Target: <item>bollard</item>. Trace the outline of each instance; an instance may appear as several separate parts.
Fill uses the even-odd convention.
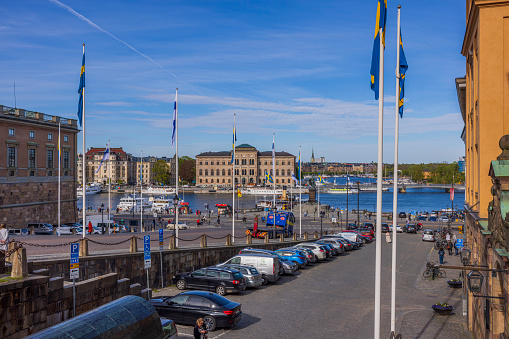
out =
[[[232,239],[231,234],[228,234],[226,238],[226,246],[232,246]]]
[[[284,242],[284,235],[282,232],[279,236],[280,239],[279,240],[281,243]]]
[[[84,238],[80,240],[81,244],[80,243],[79,253],[79,257],[85,257],[89,255],[88,244],[88,239],[86,238]]]
[[[27,277],[28,275],[27,259],[26,248],[22,247],[18,248],[15,252],[10,255],[13,256],[12,262],[12,266],[11,277],[14,278],[20,278]]]
[[[175,236],[171,236],[170,238],[169,245],[169,249],[172,250],[176,249],[176,238]]]
[[[316,230],[314,234],[314,239],[318,239],[319,238],[318,233]]]
[[[130,247],[130,251],[131,253],[135,253],[138,252],[137,239],[134,235],[132,238],[131,236]]]
[[[249,233],[246,238],[246,244],[248,245],[252,244],[252,237]]]
[[[76,235],[76,228],[72,228],[71,233],[72,231],[72,235]]]
[[[293,241],[297,241],[297,233],[293,233],[293,239],[292,237]]]
[[[145,226],[141,226],[141,232],[144,233],[145,231]]]
[[[204,233],[201,237],[201,242],[200,247],[207,247],[207,235],[205,234]]]
[[[57,235],[57,227],[54,226],[52,230],[52,234],[55,235]]]
[[[308,240],[308,232],[304,232],[304,239],[307,240]]]
[[[8,243],[8,251],[13,250],[16,246],[17,248],[17,242],[13,241],[12,241]],[[13,262],[14,254],[13,254],[8,257],[5,258],[5,262],[13,263],[11,262]]]
[[[35,230],[34,226],[31,226],[30,233],[31,235],[35,235]]]
[[[264,239],[264,243],[269,243],[269,236],[270,235],[266,234]]]

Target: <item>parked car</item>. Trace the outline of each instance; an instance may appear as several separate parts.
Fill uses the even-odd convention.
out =
[[[314,242],[315,243],[325,246],[329,252],[331,256],[336,256],[340,254],[339,252],[332,244],[328,243],[319,240]]]
[[[405,212],[399,212],[398,217],[401,218],[406,218],[407,216]]]
[[[290,261],[294,263],[300,268],[306,265],[307,264],[307,260],[305,255],[301,252],[296,250],[282,249],[280,249],[275,251],[275,252],[281,259],[285,259]]]
[[[286,274],[292,274],[298,270],[298,265],[288,260],[284,260],[280,259],[280,263],[282,268],[283,268],[283,273]]]
[[[179,221],[178,225],[178,229],[181,230],[185,230],[189,228],[185,222],[181,222]],[[175,227],[174,223],[168,223],[166,228],[170,230],[174,230],[175,228]]]
[[[285,249],[292,250],[296,250],[302,252],[306,257],[307,262],[309,263],[311,262],[315,263],[319,260],[318,259],[315,255],[310,249],[301,247],[289,247]]]
[[[440,216],[440,220],[445,223],[450,221],[450,220],[449,216],[445,215],[441,215],[443,216]]]
[[[231,301],[226,298],[214,293],[202,291],[187,291],[174,296],[168,296],[151,299],[150,301],[160,316],[173,319],[177,324],[190,325],[195,325],[198,318],[203,318],[205,327],[209,331],[213,331],[217,328],[235,326],[241,319],[242,315],[241,308],[241,304]]]
[[[232,265],[227,265],[217,266],[219,267],[227,269],[231,269],[239,271],[246,279],[246,283],[247,287],[249,287],[253,288],[261,286],[263,283],[262,275],[258,272],[256,268],[249,266],[240,265],[236,265],[230,264]]]
[[[30,232],[33,226],[34,230],[35,235],[52,235],[53,233],[53,226],[47,223],[29,223],[28,225],[27,223],[27,228]]]
[[[405,232],[408,233],[417,233],[417,226],[414,224],[410,224],[406,225],[406,227]]]
[[[74,229],[70,227],[65,225],[61,225],[60,227],[56,227],[56,231],[57,235],[72,235],[72,230]]]
[[[174,321],[173,320],[162,317],[160,317],[161,324],[163,331],[163,339],[178,339],[178,332]]]
[[[280,276],[280,270],[279,257],[275,255],[263,254],[261,253],[257,254],[243,253],[235,256],[222,264],[237,264],[255,267],[262,275],[263,285],[267,284],[269,282],[274,282],[278,280]]]
[[[74,223],[74,222],[72,223],[66,223],[61,225],[64,226],[65,226],[73,228],[79,228],[83,226],[79,223]]]
[[[388,232],[389,231],[389,227],[387,223],[382,223],[381,226],[381,232],[384,233]]]
[[[426,219],[427,219],[425,215],[419,215],[417,218],[418,221],[426,221]]]
[[[176,285],[177,288],[181,290],[188,289],[198,289],[215,291],[217,294],[222,295],[233,292],[237,292],[245,290],[246,286],[246,280],[238,270],[222,268],[220,267],[207,267],[209,268],[204,268],[188,273],[184,273],[173,276],[172,280]]]
[[[359,243],[359,246],[361,246],[360,240],[360,236],[356,233],[352,232],[339,232],[341,233],[337,233],[334,235],[338,235],[347,239],[350,241]]]
[[[428,221],[433,221],[434,222],[438,221],[438,220],[437,216],[430,216],[428,219]]]
[[[254,248],[246,247],[248,248],[243,249],[238,253],[243,254],[262,254],[275,255],[279,257],[279,259],[284,260],[288,260],[295,263],[297,265],[297,269],[306,264],[307,262],[304,256],[300,256],[294,253],[287,253],[284,255],[279,251],[273,251],[264,249]]]
[[[326,253],[321,246],[317,244],[307,243],[302,243],[295,246],[297,248],[304,248],[312,250],[312,251],[319,261],[320,260],[325,260],[327,257]]]
[[[20,235],[18,236],[28,235],[29,233],[28,229],[25,228],[21,229],[8,229],[9,235]]]
[[[396,226],[396,231],[397,233],[401,233],[403,232],[403,228],[399,225]],[[389,232],[392,232],[393,231],[393,227],[391,224],[389,227]]]
[[[323,243],[332,245],[335,249],[338,254],[338,255],[343,253],[347,250],[345,250],[345,246],[337,239],[322,239],[324,238],[320,239],[319,243]]]
[[[353,242],[339,234],[335,234],[337,235],[325,235],[321,237],[324,239],[336,239],[340,240],[345,246],[347,251],[348,250],[351,250],[360,248],[357,242]]]
[[[102,234],[102,230],[96,227],[92,227],[92,234]],[[77,228],[76,230],[76,234],[79,235],[83,235],[83,229],[81,228]],[[85,234],[90,234],[89,229],[87,226],[86,229]]]
[[[423,231],[422,240],[423,241],[429,241],[434,242],[435,240],[435,235],[433,230],[427,229]]]
[[[372,231],[374,228],[374,227],[373,223],[369,222],[364,222],[363,226],[361,227],[366,228],[370,228]]]

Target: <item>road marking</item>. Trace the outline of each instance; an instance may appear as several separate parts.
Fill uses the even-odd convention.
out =
[[[224,332],[216,336],[211,338],[212,339],[218,338],[226,334],[228,332]]]
[[[434,248],[434,246],[432,246],[430,250],[429,254],[430,256]]]
[[[178,335],[180,337],[189,337],[194,338],[194,335],[183,333],[179,332]]]

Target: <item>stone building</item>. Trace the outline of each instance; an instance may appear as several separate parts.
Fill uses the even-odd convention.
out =
[[[135,170],[135,176],[133,180],[138,186],[140,183],[140,171],[143,175],[143,185],[155,183],[155,175],[153,171],[153,167],[158,160],[163,160],[167,164],[170,175],[170,181],[169,185],[175,185],[175,178],[174,174],[175,168],[175,156],[172,158],[168,158],[164,157],[160,158],[149,156],[151,157],[143,157],[143,162],[140,157],[133,158],[133,162]],[[142,165],[144,170],[141,172]]]
[[[509,194],[509,122],[509,89],[507,77],[509,70],[509,13],[509,1],[481,0],[466,0],[466,28],[461,53],[466,59],[466,76],[455,79],[460,109],[464,124],[464,128],[461,137],[465,143],[466,189],[465,193],[466,227],[465,233],[467,246],[471,251],[470,265],[487,266],[488,269],[505,270],[509,269],[509,202],[507,198]],[[475,294],[467,290],[468,327],[474,334],[476,338],[509,338],[508,293],[508,272],[495,273],[479,271],[484,281],[481,293]]]
[[[23,228],[32,222],[42,222],[56,224],[58,220],[58,144],[61,148],[61,222],[73,222],[77,220],[76,194],[76,153],[78,126],[76,120],[63,118],[42,113],[0,105],[0,142],[5,146],[0,148],[0,222],[7,224],[9,228]],[[58,127],[60,122],[61,128],[60,144],[58,138]]]
[[[251,145],[243,144],[235,147],[235,183],[244,186],[260,186],[267,185],[265,173],[273,174],[272,165],[272,151],[261,152]],[[232,171],[233,167],[231,163],[232,151],[223,151],[221,152],[205,152],[196,156],[196,184],[202,186],[218,186],[231,187],[233,178]],[[291,185],[292,181],[292,174],[295,170],[295,155],[282,151],[275,154],[276,161],[275,168],[275,181],[277,188],[286,185]]]
[[[133,175],[132,156],[124,151],[122,148],[110,148],[110,162],[104,161],[99,171],[96,173],[103,158],[106,148],[95,148],[91,147],[86,153],[86,180],[87,184],[93,182],[107,185],[109,177],[109,170],[108,166],[111,166],[111,181],[115,184],[127,184],[132,181]],[[82,173],[82,157],[79,153],[77,162],[78,174],[77,180],[81,185]]]

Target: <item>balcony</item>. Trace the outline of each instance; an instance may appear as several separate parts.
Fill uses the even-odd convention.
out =
[[[77,119],[68,119],[50,115],[38,112],[30,111],[22,109],[9,107],[8,106],[0,105],[0,118],[3,117],[15,118],[20,120],[31,121],[36,121],[42,123],[46,123],[53,124],[57,126],[60,121],[61,125],[69,128],[78,129],[77,123]]]

